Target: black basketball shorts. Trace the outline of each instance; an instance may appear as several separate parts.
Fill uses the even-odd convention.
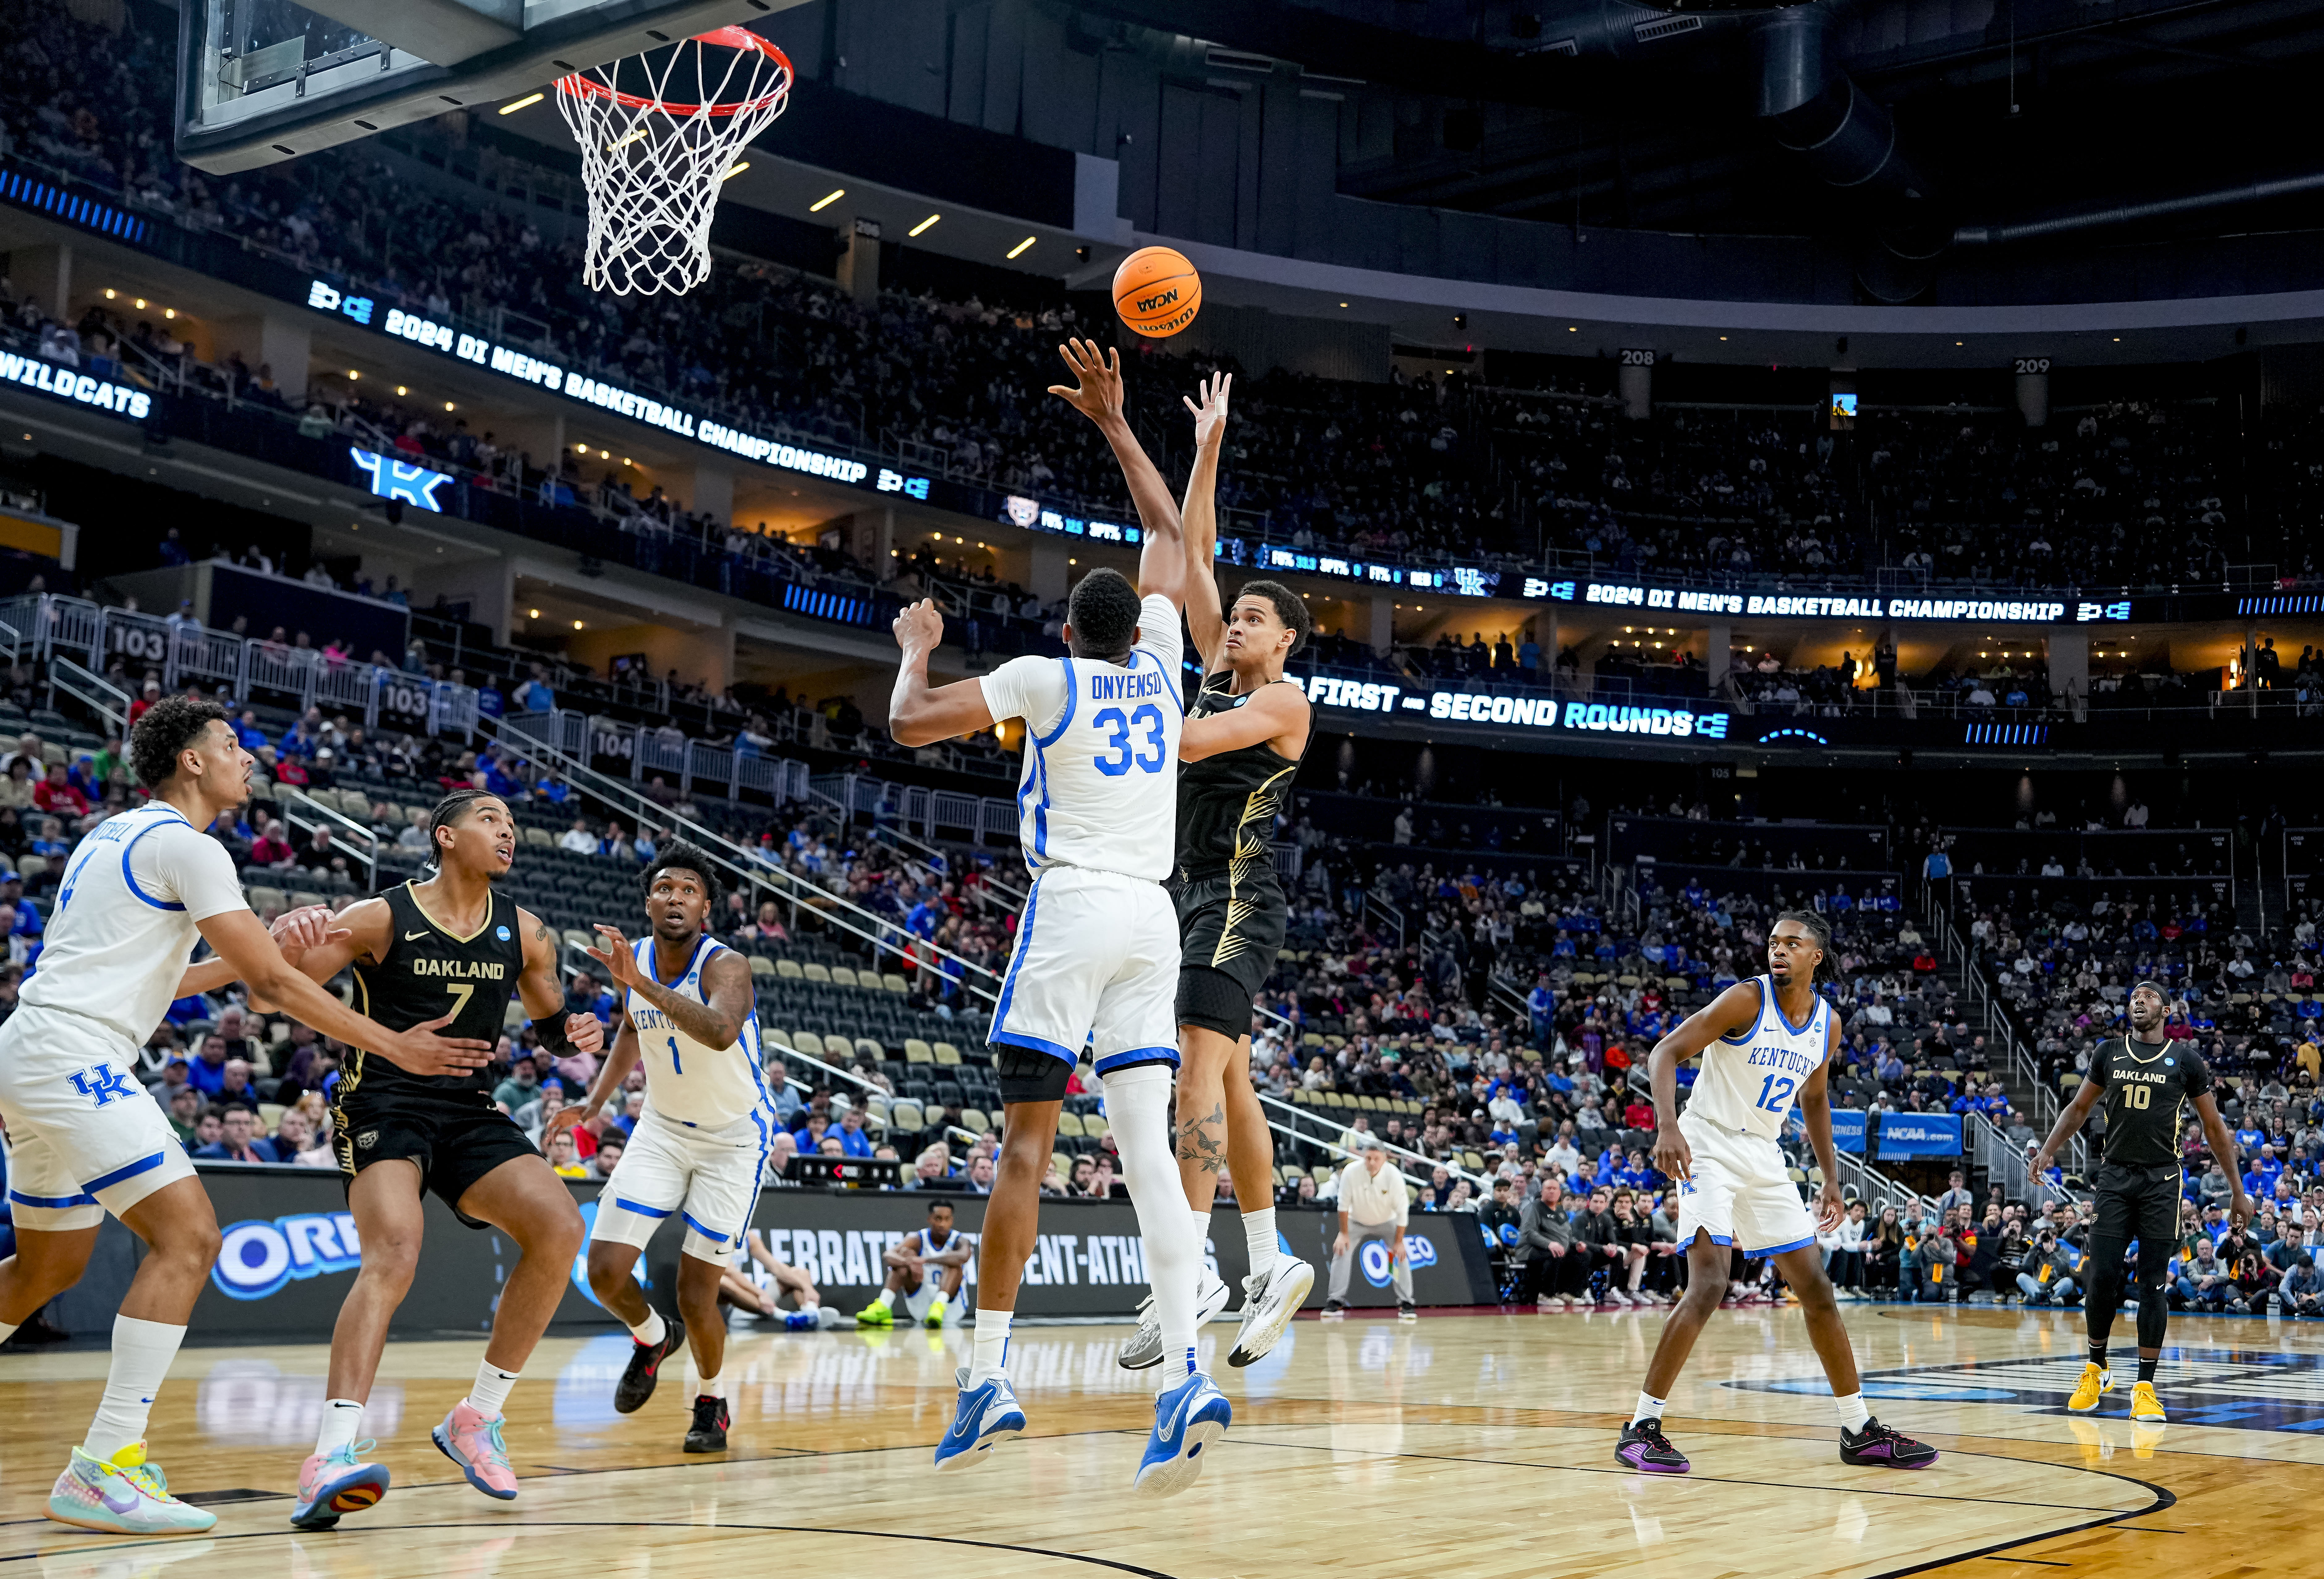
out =
[[[2146,1260],[2145,1247],[2156,1244],[2175,1246],[2181,1233],[2182,1172],[2177,1166],[2144,1166],[2104,1161],[2097,1170],[2094,1221],[2090,1243],[2094,1248],[2101,1241],[2110,1241],[2118,1247],[2135,1238],[2142,1245],[2142,1262]]]
[[[1288,899],[1270,867],[1233,880],[1225,874],[1192,877],[1172,889],[1180,923],[1182,957],[1176,1010],[1178,1024],[1208,1030],[1235,1042],[1250,1033],[1253,998],[1273,973],[1287,932]]]
[[[541,1155],[524,1132],[482,1091],[383,1088],[366,1081],[360,1088],[345,1094],[334,1110],[337,1151],[345,1184],[351,1185],[361,1170],[382,1161],[406,1160],[420,1168],[423,1186],[458,1211],[459,1202],[470,1188],[512,1158]],[[486,1226],[462,1213],[461,1219],[474,1228]]]

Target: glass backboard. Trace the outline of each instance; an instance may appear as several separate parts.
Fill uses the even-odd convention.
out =
[[[254,168],[463,107],[544,87],[558,77],[720,26],[774,14],[805,0],[321,0],[303,6],[286,0],[182,0],[180,14],[177,152],[187,163],[216,174]]]

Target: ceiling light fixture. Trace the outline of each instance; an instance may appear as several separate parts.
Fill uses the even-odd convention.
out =
[[[500,107],[497,113],[502,115],[511,115],[541,102],[545,96],[544,92],[536,91]]]
[[[1037,243],[1038,236],[1028,236],[1009,252],[1005,256],[1010,260],[1014,260],[1031,248]]]
[[[819,212],[842,197],[844,194],[844,188],[837,188],[810,206],[808,212],[813,213]]]
[[[908,237],[917,237],[935,225],[941,218],[940,214],[933,214],[906,233]]]

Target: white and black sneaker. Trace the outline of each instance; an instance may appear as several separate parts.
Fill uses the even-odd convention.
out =
[[[1314,1279],[1314,1267],[1297,1257],[1282,1256],[1268,1274],[1251,1274],[1244,1280],[1245,1299],[1237,1342],[1228,1359],[1231,1366],[1246,1367],[1268,1354],[1310,1294]]]
[[[1136,1332],[1120,1345],[1116,1358],[1120,1368],[1142,1371],[1159,1363],[1164,1356],[1162,1335],[1150,1292],[1138,1308],[1139,1324]],[[1198,1330],[1220,1315],[1231,1301],[1231,1290],[1224,1281],[1205,1265],[1197,1294],[1196,1326]]]

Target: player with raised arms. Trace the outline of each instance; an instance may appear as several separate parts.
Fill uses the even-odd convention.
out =
[[[493,1040],[438,1015],[393,1030],[353,1011],[300,973],[299,960],[332,934],[326,913],[307,908],[278,922],[272,937],[249,908],[230,856],[205,830],[248,800],[251,764],[221,705],[175,696],[151,706],[130,732],[129,758],[151,801],[107,819],[81,840],[65,867],[42,955],[0,1036],[0,1117],[7,1127],[16,1253],[0,1264],[0,1341],[81,1277],[109,1212],[146,1244],[114,1324],[107,1380],[96,1417],[48,1498],[48,1517],[80,1528],[135,1536],[208,1530],[217,1515],[172,1497],[143,1440],[151,1409],[219,1249],[221,1234],[208,1197],[157,1101],[140,1084],[138,1052],[174,999],[242,980],[312,1028],[422,1078],[458,1078],[488,1064]],[[206,941],[218,958],[189,969],[189,955]]]
[[[633,1413],[651,1397],[662,1359],[688,1345],[700,1381],[683,1450],[700,1454],[724,1450],[730,1422],[724,1365],[726,1331],[718,1303],[723,1275],[747,1234],[777,1125],[761,1063],[753,986],[746,959],[706,934],[722,894],[712,858],[693,845],[675,840],[661,849],[641,876],[650,936],[632,944],[615,926],[597,925],[604,947],[591,950],[622,996],[622,1018],[612,1050],[584,1102],[552,1115],[550,1132],[578,1123],[602,1134],[605,1110],[641,1058],[647,1071],[644,1109],[599,1199],[588,1254],[589,1284],[602,1304],[630,1328],[633,1346],[613,1397],[617,1412]],[[675,1291],[680,1319],[670,1321],[650,1305],[632,1273],[653,1232],[675,1212],[686,1226]]]
[[[1663,1434],[1665,1405],[1703,1326],[1720,1308],[1734,1247],[1750,1257],[1771,1256],[1799,1299],[1808,1333],[1831,1387],[1840,1426],[1840,1458],[1849,1464],[1918,1470],[1936,1462],[1938,1452],[1873,1419],[1863,1399],[1856,1362],[1816,1238],[1844,1218],[1827,1087],[1831,1059],[1840,1040],[1840,1022],[1815,987],[1831,976],[1830,926],[1814,912],[1784,911],[1768,932],[1768,972],[1729,987],[1655,1043],[1648,1065],[1658,1125],[1655,1166],[1675,1181],[1679,1207],[1675,1237],[1688,1257],[1688,1289],[1667,1316],[1631,1420],[1617,1442],[1616,1461],[1637,1472],[1684,1474],[1691,1464]],[[1788,1174],[1778,1139],[1795,1100],[1824,1180],[1812,1221]],[[1677,1067],[1700,1054],[1703,1063],[1684,1114],[1677,1110]]]
[[[503,1437],[504,1401],[559,1303],[584,1229],[570,1190],[492,1095],[492,1077],[481,1068],[428,1071],[358,1051],[340,1075],[332,1112],[337,1155],[363,1258],[334,1328],[325,1403],[315,1451],[303,1464],[290,1522],[300,1528],[330,1528],[342,1515],[374,1505],[390,1486],[389,1471],[366,1458],[359,1429],[393,1317],[412,1283],[424,1232],[423,1191],[432,1191],[472,1228],[500,1228],[520,1250],[496,1300],[491,1336],[469,1391],[431,1435],[476,1490],[503,1501],[519,1494]],[[513,865],[518,826],[503,801],[482,790],[456,789],[438,801],[427,826],[436,872],[347,907],[332,939],[301,955],[299,970],[319,982],[352,966],[360,1004],[389,1024],[442,1024],[491,1046],[513,991],[551,1054],[598,1051],[604,1030],[593,1014],[566,1014],[554,935],[541,921],[493,891]]]
[[[1313,628],[1305,600],[1276,581],[1246,582],[1230,610],[1222,610],[1213,562],[1217,528],[1215,489],[1232,375],[1218,373],[1186,405],[1194,418],[1196,449],[1182,510],[1188,567],[1185,619],[1205,673],[1181,733],[1176,877],[1171,887],[1181,932],[1182,959],[1176,1008],[1180,1060],[1175,1144],[1180,1176],[1199,1235],[1207,1237],[1222,1165],[1232,1178],[1249,1258],[1240,1327],[1229,1363],[1244,1367],[1269,1352],[1314,1286],[1313,1266],[1282,1252],[1273,1204],[1274,1150],[1266,1115],[1249,1078],[1253,997],[1273,970],[1288,927],[1288,898],[1274,868],[1273,833],[1312,733],[1312,708],[1301,686],[1285,679],[1284,666]],[[1124,1368],[1143,1369],[1162,1358],[1161,1332],[1149,1309],[1117,1356]],[[1228,1300],[1225,1284],[1204,1266],[1197,1317],[1205,1324]]]
[[[2144,979],[2135,984],[2126,1005],[2127,1031],[2095,1051],[2084,1079],[2033,1157],[2037,1180],[2102,1100],[2106,1120],[2088,1256],[2088,1360],[2066,1407],[2076,1414],[2092,1411],[2113,1384],[2107,1354],[2112,1325],[2123,1299],[2125,1259],[2134,1239],[2138,1246],[2136,1323],[2139,1359],[2129,1412],[2135,1425],[2160,1427],[2167,1418],[2153,1386],[2169,1317],[2167,1279],[2178,1246],[2184,1180],[2181,1141],[2187,1106],[2192,1103],[2212,1153],[2231,1184],[2230,1219],[2236,1226],[2254,1221],[2254,1206],[2245,1189],[2235,1141],[2217,1106],[2211,1072],[2191,1042],[2165,1037],[2171,1001],[2157,983]]]
[[[1065,636],[1070,656],[1015,658],[987,675],[931,689],[926,671],[943,624],[933,602],[916,603],[894,621],[903,656],[889,721],[897,742],[916,748],[1020,719],[1027,734],[1019,790],[1020,844],[1034,878],[989,1033],[1005,1118],[1000,1163],[982,1223],[973,1364],[962,1372],[955,1419],[936,1452],[939,1470],[974,1464],[1027,1425],[1006,1373],[1007,1343],[1024,1264],[1035,1244],[1041,1189],[1068,1080],[1085,1045],[1091,1046],[1139,1222],[1163,1349],[1154,1428],[1133,1483],[1141,1493],[1167,1496],[1194,1482],[1204,1447],[1226,1428],[1231,1407],[1195,1363],[1195,1284],[1201,1256],[1172,1156],[1167,1110],[1177,1061],[1174,1006],[1180,961],[1176,917],[1162,883],[1171,869],[1182,707],[1180,611],[1186,565],[1177,509],[1126,421],[1118,357],[1076,339],[1060,350],[1078,385],[1051,389],[1098,425],[1120,461],[1145,528],[1136,589],[1118,571],[1093,569],[1071,591]]]

